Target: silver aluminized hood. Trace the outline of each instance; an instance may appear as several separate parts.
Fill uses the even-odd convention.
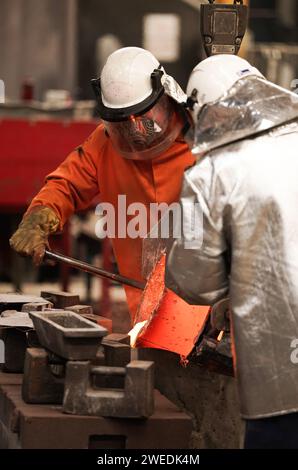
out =
[[[264,79],[254,76],[251,76],[241,79],[229,90],[225,96],[214,102],[204,106],[199,113],[198,120],[192,133],[187,140],[193,140],[192,149],[193,154],[200,154],[247,137],[251,136],[278,126],[291,120],[298,117],[298,95],[288,91]]]

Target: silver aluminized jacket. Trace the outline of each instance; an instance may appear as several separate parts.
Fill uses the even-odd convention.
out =
[[[201,247],[186,248],[183,237],[175,241],[167,260],[166,285],[192,304],[211,304],[228,295],[231,303],[234,358],[236,374],[238,380],[242,417],[251,419],[277,415],[298,411],[298,365],[297,361],[298,333],[298,124],[296,120],[283,125],[279,120],[286,121],[298,116],[295,96],[280,90],[276,99],[269,98],[273,111],[271,127],[261,134],[255,133],[266,128],[260,102],[258,111],[254,115],[253,94],[247,97],[252,114],[248,113],[246,126],[242,122],[242,128],[250,129],[249,137],[213,150],[201,157],[200,161],[185,173],[181,202],[183,209],[193,200],[197,201],[203,213],[203,242]],[[197,147],[201,135],[202,148],[217,147],[216,138],[223,138],[229,128],[229,112],[221,119],[222,133],[219,122],[212,124],[217,129],[215,139],[203,139],[206,128],[206,108],[204,116],[205,129],[197,127]],[[292,97],[294,101],[286,114],[283,107],[278,113],[279,103]],[[252,117],[256,118],[253,129],[248,124]],[[272,90],[272,86],[266,81],[269,95]],[[233,117],[235,94],[231,102]],[[187,220],[189,210],[182,210]],[[236,125],[236,120],[230,118],[230,124]],[[210,116],[214,116],[215,109],[210,109]],[[265,102],[268,95],[264,92],[263,97]],[[254,83],[250,78],[251,92]]]

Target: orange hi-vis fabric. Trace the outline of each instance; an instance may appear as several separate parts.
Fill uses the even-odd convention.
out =
[[[44,186],[33,200],[28,210],[37,205],[44,205],[52,208],[57,214],[61,221],[61,231],[64,224],[73,213],[88,208],[96,195],[100,194],[100,201],[112,204],[117,215],[118,207],[118,195],[126,195],[126,206],[136,202],[142,203],[147,207],[148,218],[150,203],[171,203],[179,200],[183,173],[186,168],[194,165],[194,158],[186,144],[177,141],[165,152],[155,159],[148,161],[137,161],[125,159],[118,153],[114,149],[109,138],[105,133],[103,126],[99,125],[96,129],[82,145],[71,153],[59,167],[46,178],[46,182]],[[116,229],[116,237],[111,240],[120,273],[125,276],[138,280],[143,280],[141,275],[142,263],[142,238],[117,237]],[[142,292],[133,288],[125,287],[127,299],[131,315],[133,320],[141,297]]]

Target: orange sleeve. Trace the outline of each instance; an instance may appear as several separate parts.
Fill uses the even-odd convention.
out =
[[[62,164],[53,172],[46,177],[45,184],[37,195],[33,199],[27,211],[30,211],[33,207],[43,205],[52,208],[61,220],[59,229],[62,230],[63,226],[69,217],[75,212],[86,209],[91,203],[94,197],[100,192],[98,178],[98,172],[102,153],[106,142],[106,138],[102,126],[98,126],[96,130],[91,134],[83,144],[69,154]]]

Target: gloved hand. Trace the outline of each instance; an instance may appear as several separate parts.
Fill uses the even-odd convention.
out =
[[[214,304],[212,307],[211,312],[211,323],[212,327],[217,329],[217,330],[221,331],[221,330],[229,332],[230,330],[230,298],[228,297],[223,299],[222,299]]]
[[[31,256],[35,265],[40,265],[43,259],[45,249],[49,247],[48,240],[49,235],[55,233],[60,225],[60,221],[59,219],[53,210],[45,206],[37,206],[30,211],[29,213],[25,215],[17,230],[9,241],[12,248],[21,255],[26,256]]]

